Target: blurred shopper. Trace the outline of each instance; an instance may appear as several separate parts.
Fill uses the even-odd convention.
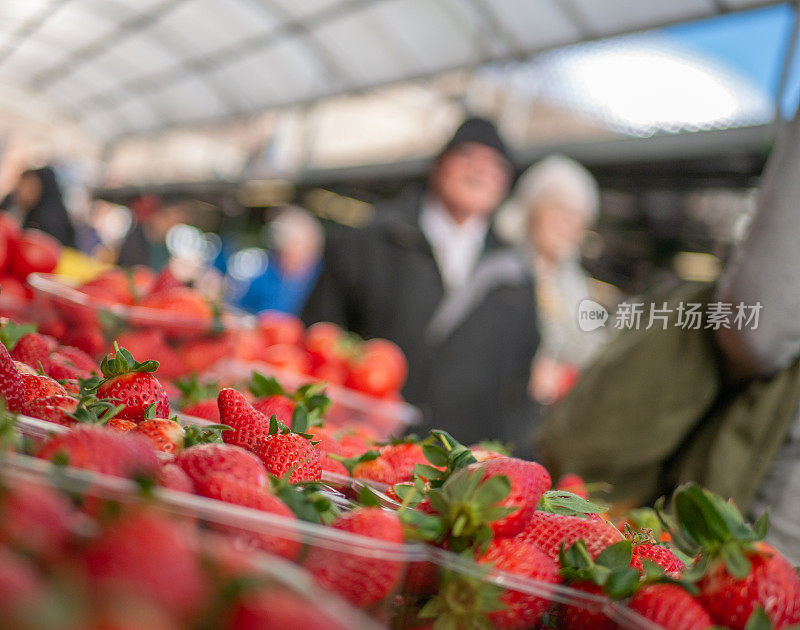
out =
[[[131,203],[132,216],[131,225],[120,246],[117,261],[118,266],[128,267],[136,265],[144,265],[159,271],[168,264],[170,256],[165,239],[170,229],[176,225],[187,222],[190,218],[190,214],[184,205],[179,203],[163,204],[157,196],[140,196]]]
[[[666,298],[653,300],[659,309],[666,304],[671,313],[668,326],[625,330],[601,355],[549,418],[543,434],[543,447],[556,475],[576,471],[589,481],[606,481],[614,485],[614,499],[647,506],[659,495],[669,493],[677,484],[692,480],[736,502],[740,508],[754,516],[770,506],[770,540],[795,563],[800,563],[800,319],[797,315],[800,304],[800,248],[796,247],[800,229],[797,201],[800,196],[800,112],[783,133],[764,174],[758,208],[747,235],[715,285],[688,285]],[[702,326],[687,325],[687,305],[700,304],[706,313],[731,313],[726,325],[715,325],[706,317]],[[736,320],[742,304],[748,320]]]
[[[64,245],[70,247],[76,247],[75,230],[63,201],[62,194],[53,169],[48,166],[34,170],[27,170],[22,173],[13,191],[5,198],[0,206],[17,217],[24,228],[35,228],[51,234]]]
[[[536,278],[537,301],[542,341],[533,364],[530,385],[530,393],[538,403],[549,404],[563,397],[574,382],[580,369],[588,363],[602,345],[604,337],[598,333],[588,334],[578,326],[578,309],[581,301],[591,297],[589,278],[580,263],[580,249],[589,228],[596,220],[599,208],[599,191],[597,183],[588,171],[575,161],[555,154],[530,167],[518,179],[511,199],[499,217],[499,228],[525,249]]]
[[[303,315],[308,323],[330,320],[365,337],[385,337],[399,344],[409,360],[409,378],[403,393],[409,401],[422,407],[425,416],[424,425],[413,429],[423,434],[433,426],[444,428],[468,443],[491,437],[524,445],[529,420],[526,390],[531,360],[538,344],[533,286],[527,264],[517,251],[500,243],[489,222],[506,194],[513,174],[508,152],[492,123],[482,119],[470,119],[462,124],[437,158],[430,174],[427,189],[414,191],[380,207],[373,222],[363,229],[354,230],[327,245],[322,273]]]
[[[270,225],[270,236],[274,250],[268,257],[265,271],[251,280],[236,304],[252,312],[258,312],[266,310],[276,310],[297,315],[303,307],[320,272],[323,243],[323,232],[318,220],[306,210],[296,206],[288,206]]]

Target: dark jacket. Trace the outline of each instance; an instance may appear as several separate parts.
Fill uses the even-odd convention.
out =
[[[33,171],[41,181],[42,193],[39,202],[27,214],[23,222],[23,228],[35,228],[51,234],[64,245],[70,247],[75,247],[76,243],[75,231],[63,201],[61,191],[58,185],[54,171],[49,167],[44,167]]]
[[[407,400],[423,409],[423,426],[412,429],[422,434],[435,427],[448,430],[465,444],[489,438],[511,441],[524,448],[531,418],[526,389],[532,359],[539,341],[533,285],[523,260],[489,231],[483,253],[471,277],[470,286],[476,290],[460,304],[450,304],[446,312],[438,312],[436,322],[431,321],[446,296],[442,280],[430,246],[417,224],[423,192],[416,191],[378,208],[375,221],[362,229],[352,230],[327,243],[322,272],[303,314],[307,323],[330,320],[366,338],[382,337],[396,342],[408,356],[409,377],[403,392]]]

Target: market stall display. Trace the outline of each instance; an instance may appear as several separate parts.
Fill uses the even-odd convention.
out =
[[[287,561],[304,569],[315,586],[296,595],[317,605],[313,587],[332,593],[331,627],[360,627],[359,608],[377,623],[394,628],[543,627],[638,628],[787,627],[800,621],[800,577],[778,551],[762,542],[769,525],[766,519],[747,525],[734,506],[690,483],[676,491],[669,508],[656,506],[664,536],[640,525],[633,516],[616,520],[586,498],[579,479],[566,479],[555,490],[548,471],[538,463],[509,457],[485,447],[468,448],[440,430],[425,438],[381,443],[356,428],[326,426],[327,401],[322,386],[312,383],[293,391],[266,377],[255,378],[261,396],[224,386],[216,394],[218,421],[172,417],[156,362],[117,346],[102,362],[56,380],[35,372],[30,363],[50,363],[55,355],[86,359],[71,349],[6,321],[0,355],[0,389],[12,413],[3,415],[4,456],[0,476],[23,505],[28,492],[14,493],[20,470],[50,490],[72,480],[79,508],[64,507],[64,513],[92,520],[96,538],[56,532],[54,543],[47,527],[25,526],[38,535],[20,540],[13,515],[26,515],[25,510],[0,510],[0,531],[13,530],[0,540],[12,567],[29,560],[18,557],[30,538],[65,547],[86,573],[74,576],[116,596],[120,585],[137,576],[134,566],[145,572],[152,549],[193,576],[194,582],[147,575],[123,592],[166,627],[195,628],[219,610],[186,606],[186,587],[215,592],[229,575],[214,574],[215,561],[198,564],[196,538],[168,544],[183,527],[270,564]],[[20,587],[19,627],[27,629],[25,602],[58,600],[58,584],[46,554],[20,574],[31,578]],[[234,601],[229,624],[211,621],[213,627],[253,628],[244,621],[263,613],[262,626],[283,619],[274,607],[261,605],[274,588],[283,593],[284,585],[270,579],[250,610],[250,597]],[[126,521],[127,504],[136,505],[130,515],[163,538],[126,546],[142,528]],[[103,619],[105,606],[89,597],[85,614]],[[124,509],[104,510],[109,492]],[[189,517],[183,524],[165,520],[167,514]],[[114,615],[130,616],[128,605],[113,609]]]

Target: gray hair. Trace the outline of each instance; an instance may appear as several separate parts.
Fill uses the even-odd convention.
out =
[[[529,167],[517,180],[512,196],[513,204],[529,211],[542,198],[557,198],[584,212],[592,223],[596,219],[599,209],[599,187],[593,176],[578,162],[562,155],[552,155]]]
[[[279,250],[287,240],[296,237],[313,241],[317,247],[321,248],[324,240],[324,232],[318,219],[308,211],[298,206],[291,205],[285,207],[271,223],[269,227],[270,242]]]

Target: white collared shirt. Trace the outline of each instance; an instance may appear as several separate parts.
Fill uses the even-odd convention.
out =
[[[488,228],[488,220],[482,217],[472,217],[460,224],[456,222],[438,200],[428,196],[423,203],[419,221],[420,228],[430,244],[446,290],[456,289],[466,284],[482,252]]]

